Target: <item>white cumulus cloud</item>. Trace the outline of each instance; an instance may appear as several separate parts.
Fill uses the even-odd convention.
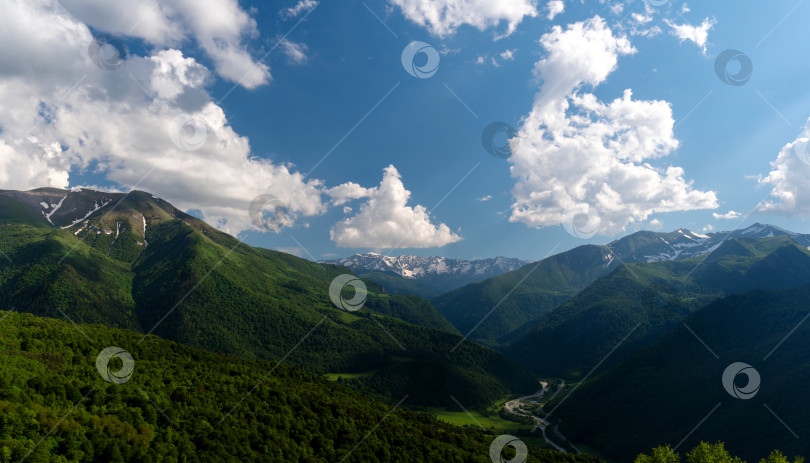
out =
[[[363,187],[353,182],[348,182],[325,190],[325,193],[332,198],[332,204],[336,206],[342,205],[352,200],[369,197],[371,190]]]
[[[139,38],[156,47],[180,48],[186,41],[193,40],[213,60],[217,72],[221,77],[251,89],[267,83],[271,77],[269,67],[253,59],[247,48],[247,41],[258,36],[256,22],[239,5],[238,0],[180,0],[169,2],[158,0],[65,0],[61,2],[74,18],[97,30],[116,35]]]
[[[694,190],[679,166],[658,167],[650,163],[671,153],[679,145],[673,134],[672,109],[666,101],[633,99],[631,90],[626,90],[621,97],[606,103],[584,90],[584,86],[597,87],[616,69],[619,57],[637,52],[625,36],[615,36],[601,17],[596,17],[572,24],[564,29],[557,25],[540,39],[547,56],[536,63],[535,72],[542,84],[532,110],[526,117],[516,136],[512,140],[511,173],[515,181],[510,220],[536,227],[568,223],[583,214],[597,219],[598,234],[609,235],[625,230],[629,225],[645,221],[651,214],[717,207],[716,193]]]
[[[383,170],[383,179],[378,187],[361,190],[354,183],[344,189],[342,185],[331,190],[335,197],[344,198],[348,195],[365,191],[368,200],[360,206],[356,215],[338,222],[330,232],[331,239],[339,246],[354,248],[423,248],[443,246],[461,240],[460,236],[452,232],[446,224],[433,225],[425,206],[418,205],[413,207],[407,206],[411,193],[403,185],[400,174],[392,164]]]
[[[205,87],[211,78],[208,68],[174,48],[158,49],[145,56],[130,56],[119,70],[106,71],[96,67],[88,56],[88,47],[93,38],[87,25],[77,21],[53,0],[27,0],[8,4],[0,18],[0,182],[5,188],[25,189],[45,186],[71,188],[70,172],[92,167],[97,173],[120,185],[153,192],[183,210],[199,210],[205,220],[230,234],[253,228],[247,213],[252,199],[261,194],[271,194],[285,203],[292,218],[320,214],[326,211],[319,180],[305,178],[286,164],[278,164],[253,156],[248,139],[233,131],[222,108],[213,102]],[[231,22],[215,15],[211,20],[225,27]],[[134,13],[124,10],[120,14],[131,20],[138,10]],[[226,13],[235,4],[223,0]]]
[[[453,34],[462,25],[470,25],[480,30],[484,30],[490,27],[497,27],[502,21],[508,25],[506,31],[501,37],[509,35],[515,31],[517,27],[524,18],[537,16],[536,0],[391,0],[391,3],[399,7],[406,18],[426,28],[434,35],[441,37]]]
[[[741,213],[731,210],[726,213],[712,213],[712,214],[715,219],[736,219],[740,217],[741,217]]]
[[[810,118],[807,124],[802,134],[795,140],[785,145],[780,151],[776,159],[770,163],[771,169],[767,175],[759,179],[759,183],[771,187],[770,198],[760,203],[756,209],[760,212],[770,212],[790,217],[810,217]]]
[[[676,24],[668,20],[664,21],[670,26],[672,35],[678,38],[680,42],[689,41],[695,43],[701,50],[704,55],[707,53],[707,47],[708,35],[709,31],[716,23],[715,19],[705,18],[700,25],[694,26],[687,24]]]
[[[547,4],[546,10],[548,10],[547,19],[552,20],[558,15],[563,13],[565,8],[564,0],[550,0]]]

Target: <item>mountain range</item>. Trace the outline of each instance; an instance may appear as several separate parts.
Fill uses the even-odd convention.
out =
[[[383,286],[391,293],[417,294],[430,299],[440,294],[465,285],[516,270],[530,263],[530,261],[513,258],[499,257],[487,259],[468,260],[431,256],[426,257],[405,255],[397,256],[387,256],[374,252],[370,252],[334,260],[322,261],[326,263],[345,266],[361,277],[374,281]]]
[[[725,241],[729,239],[742,238],[768,238],[778,236],[788,236],[801,246],[810,247],[810,235],[791,232],[772,225],[755,223],[747,228],[729,231],[712,232],[705,234],[696,233],[684,228],[671,232],[659,232],[643,231],[637,232],[612,242],[607,245],[615,257],[626,263],[641,262],[654,262],[686,259],[707,254],[713,251]]]
[[[135,191],[127,194],[45,189],[28,192],[0,191],[0,248],[7,258],[0,261],[0,305],[39,315],[132,330],[207,350],[263,360],[282,359],[318,374],[357,374],[351,385],[379,398],[397,400],[408,393],[414,405],[453,405],[450,395],[469,405],[488,404],[511,391],[533,391],[537,380],[526,370],[494,351],[470,342],[451,352],[460,339],[458,332],[425,299],[412,295],[391,294],[369,280],[364,309],[350,312],[338,309],[330,300],[330,282],[349,271],[344,267],[318,264],[287,254],[249,246],[147,193]]]
[[[570,378],[581,378],[616,346],[621,344],[604,363],[604,368],[617,364],[679,324],[692,313],[713,301],[729,295],[760,289],[784,289],[810,283],[810,251],[783,235],[769,238],[729,238],[710,255],[672,261],[631,263],[620,267],[600,278],[566,302],[525,326],[508,341],[508,346],[503,349],[507,355],[533,370],[547,375]],[[554,350],[555,355],[540,355]]]
[[[458,409],[485,412],[509,399],[538,391],[538,378],[560,378],[569,384],[534,410],[561,435],[614,461],[624,461],[659,445],[722,439],[734,453],[755,459],[776,448],[808,455],[810,447],[792,436],[808,434],[801,388],[809,379],[805,301],[810,297],[810,236],[760,224],[728,232],[701,234],[682,229],[667,233],[641,231],[604,245],[583,245],[535,262],[501,258],[474,261],[408,256],[392,258],[372,253],[321,263],[247,245],[150,194],[40,189],[27,192],[0,190],[0,307],[15,311],[4,313],[0,409],[40,416],[39,426],[12,440],[0,432],[0,451],[18,460],[73,403],[81,410],[39,451],[38,459],[69,455],[68,461],[81,461],[79,453],[107,461],[142,460],[145,451],[166,454],[199,451],[213,459],[254,459],[283,447],[298,459],[340,460],[362,425],[377,420],[385,409],[410,408],[393,416],[392,426],[405,431],[401,439],[375,441],[352,459],[390,461],[395,448],[407,445],[406,459],[484,461],[485,433],[455,428],[412,410]],[[139,378],[136,390],[115,391],[86,370],[100,344],[119,345],[134,354],[150,382]],[[215,416],[258,381],[256,371],[268,371],[271,379],[237,416],[255,430],[255,437],[217,428]],[[735,362],[747,362],[762,374],[762,389],[753,400],[741,400],[723,390],[723,369]],[[341,310],[330,287],[337,278],[352,273],[364,281],[368,291],[360,310]],[[588,457],[536,451],[528,461],[588,461]],[[163,421],[193,423],[193,432],[158,429]],[[111,444],[103,434],[131,436],[128,445]],[[347,299],[358,294],[344,287],[339,294]],[[246,448],[232,443],[240,439],[256,441]],[[260,447],[267,439],[279,441],[276,447]],[[71,431],[77,442],[93,443],[71,448]],[[307,434],[300,423],[320,430]],[[458,446],[456,454],[441,441]],[[292,431],[296,439],[278,437]]]
[[[698,259],[715,251],[724,243],[738,239],[762,239],[774,237],[784,237],[802,247],[810,246],[810,235],[789,232],[774,226],[757,223],[745,229],[701,235],[684,229],[666,233],[643,231],[634,233],[605,245],[584,245],[552,256],[514,271],[448,292],[433,299],[433,304],[460,331],[474,340],[492,346],[510,345],[529,323],[535,321],[601,278],[626,264],[645,263],[653,264]]]
[[[807,386],[810,381],[810,326],[806,322],[810,297],[810,284],[796,288],[777,291],[755,291],[720,299],[692,314],[649,346],[616,367],[586,383],[568,398],[554,414],[563,419],[559,426],[568,438],[578,442],[586,442],[617,462],[630,460],[642,449],[665,443],[682,443],[685,449],[703,440],[709,442],[723,441],[732,452],[750,461],[755,461],[776,448],[788,455],[810,455],[810,422],[807,418]],[[731,370],[732,381],[724,386],[723,376],[737,361],[747,365],[757,374],[753,377],[734,373],[740,369]],[[736,392],[744,389],[754,393],[745,395]],[[748,381],[755,382],[749,390]]]

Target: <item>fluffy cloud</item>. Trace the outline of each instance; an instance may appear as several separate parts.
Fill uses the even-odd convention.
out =
[[[179,0],[168,2],[157,0],[63,0],[61,3],[73,17],[97,30],[116,35],[139,38],[156,47],[180,47],[185,41],[193,39],[214,63],[218,74],[222,77],[250,89],[266,84],[271,78],[268,66],[253,59],[247,49],[246,41],[259,35],[256,23],[239,5],[238,0]]]
[[[113,182],[154,192],[184,210],[198,209],[206,220],[231,234],[254,227],[247,216],[250,202],[260,194],[271,194],[285,203],[292,218],[324,213],[320,180],[307,180],[287,166],[252,157],[249,141],[232,130],[221,107],[214,103],[204,87],[209,78],[209,69],[175,49],[160,49],[147,56],[130,56],[119,70],[107,71],[95,66],[88,56],[88,45],[94,40],[87,25],[76,21],[53,0],[28,0],[11,3],[0,17],[0,157],[0,180],[5,188],[23,189],[45,186],[69,188],[69,173],[75,169],[93,168]],[[223,0],[225,14],[234,4]],[[130,19],[138,15],[128,11],[125,16]]]
[[[764,177],[759,179],[759,183],[771,187],[770,199],[761,202],[756,209],[760,212],[770,212],[791,217],[810,217],[810,118],[804,131],[797,139],[783,147],[775,160],[770,163],[771,171]]]
[[[678,38],[680,42],[689,41],[695,43],[701,50],[705,56],[707,49],[708,33],[717,21],[706,17],[701,24],[697,26],[693,26],[688,24],[683,24],[679,25],[667,20],[664,21],[672,28],[671,33]]]
[[[547,17],[548,20],[552,20],[558,15],[564,12],[565,5],[563,0],[550,0],[547,4],[547,8],[548,12]]]
[[[738,212],[732,210],[730,211],[722,214],[718,213],[712,213],[712,214],[715,219],[725,219],[729,220],[734,219],[741,217],[741,214]]]
[[[325,193],[332,198],[332,204],[338,206],[355,199],[365,198],[370,196],[372,190],[363,187],[353,182],[348,182],[326,190]]]
[[[679,145],[674,136],[671,106],[665,101],[634,100],[630,90],[611,102],[605,103],[583,89],[585,85],[596,87],[616,68],[619,56],[636,52],[626,37],[614,35],[601,17],[597,17],[570,25],[565,29],[557,26],[540,39],[547,56],[536,64],[535,74],[542,83],[531,111],[512,140],[511,173],[516,182],[510,220],[535,227],[572,223],[584,215],[598,233],[608,235],[623,231],[629,225],[647,220],[650,214],[717,207],[715,193],[693,190],[680,167],[657,168],[649,162],[667,155]]]
[[[395,166],[391,165],[384,169],[383,178],[379,186],[369,189],[362,189],[355,185],[337,187],[330,190],[335,197],[345,198],[347,193],[352,192],[357,193],[363,191],[368,200],[361,205],[357,214],[336,224],[330,232],[332,240],[342,247],[387,249],[394,248],[422,248],[442,246],[459,241],[461,237],[450,230],[445,224],[433,225],[424,206],[418,205],[411,207],[407,206],[411,191],[406,190]]]
[[[490,27],[496,27],[502,22],[506,22],[508,30],[500,37],[511,35],[524,18],[537,16],[536,0],[390,0],[393,4],[399,7],[404,15],[412,21],[426,28],[433,34],[441,37],[453,34],[459,27],[465,24],[483,30]]]

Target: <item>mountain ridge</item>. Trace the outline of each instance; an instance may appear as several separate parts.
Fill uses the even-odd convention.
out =
[[[600,373],[573,393],[555,414],[565,435],[574,441],[598,447],[609,457],[618,461],[628,461],[643,447],[681,441],[688,447],[699,441],[724,441],[733,452],[751,461],[775,448],[780,448],[787,454],[807,455],[810,450],[807,440],[797,438],[810,433],[810,423],[806,418],[806,385],[810,375],[810,348],[806,342],[810,329],[805,322],[807,315],[806,301],[810,298],[810,284],[779,290],[756,290],[719,299],[695,312],[656,341],[613,368]],[[725,370],[736,362],[750,364],[757,372],[756,380],[761,382],[761,386],[749,397],[734,396],[734,390],[725,389],[722,380]],[[738,388],[746,386],[745,375],[733,384]],[[611,420],[611,426],[598,426],[607,419]],[[707,414],[714,407],[718,407],[715,413]]]
[[[675,262],[703,257],[735,239],[756,238],[787,237],[805,249],[810,247],[810,235],[795,233],[774,226],[757,223],[748,227],[727,232],[716,232],[704,235],[692,232],[684,228],[671,232],[640,231],[615,240],[605,245],[585,244],[551,256],[517,270],[461,287],[435,297],[432,301],[438,310],[460,331],[466,334],[475,327],[471,339],[496,348],[509,341],[504,337],[522,328],[524,324],[542,316],[622,265],[644,263]],[[496,305],[498,310],[487,316]],[[508,300],[503,298],[510,293]]]
[[[686,259],[710,253],[715,250],[718,246],[729,239],[743,237],[766,238],[777,236],[788,236],[804,247],[810,246],[810,235],[792,232],[770,224],[755,223],[745,228],[701,234],[683,228],[670,232],[639,231],[608,243],[607,246],[624,262],[651,262]]]
[[[438,256],[415,256],[411,255],[389,256],[374,252],[357,254],[344,258],[323,261],[319,262],[341,265],[351,269],[361,269],[366,271],[391,272],[406,278],[423,278],[432,276],[452,274],[481,276],[485,278],[494,274],[500,274],[517,269],[533,262],[525,260],[500,256],[492,258],[470,260],[449,258]]]
[[[448,258],[437,256],[415,256],[409,255],[387,256],[374,252],[368,252],[339,259],[329,260],[320,262],[345,266],[360,276],[380,284],[390,292],[400,294],[417,294],[429,299],[451,290],[517,269],[532,262],[515,258],[500,257],[471,260]]]
[[[349,270],[336,265],[320,264],[276,251],[251,247],[145,192],[118,193],[48,190],[28,193],[0,191],[0,248],[10,259],[0,259],[0,304],[43,316],[63,318],[150,333],[197,348],[255,359],[282,359],[316,373],[368,373],[350,383],[363,390],[386,397],[402,388],[409,389],[412,402],[424,405],[451,405],[450,394],[470,405],[489,403],[512,390],[531,392],[537,382],[529,372],[495,351],[467,342],[457,352],[450,352],[461,336],[424,298],[389,293],[369,280],[364,308],[353,312],[337,309],[330,295],[330,283]],[[57,211],[47,220],[42,203]],[[99,208],[101,194],[108,204]],[[433,381],[424,372],[436,373]],[[291,349],[305,339],[299,348]]]
[[[765,238],[731,237],[706,258],[700,256],[674,261],[638,262],[625,265],[598,279],[569,300],[539,318],[511,340],[502,352],[539,374],[571,379],[580,378],[615,346],[621,344],[605,363],[606,368],[619,362],[637,350],[647,345],[691,314],[711,302],[726,296],[757,289],[785,289],[810,283],[810,252],[787,235]],[[539,354],[560,349],[558,355],[544,356]]]

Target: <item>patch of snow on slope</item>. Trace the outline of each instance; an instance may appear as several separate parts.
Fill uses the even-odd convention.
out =
[[[43,215],[45,216],[49,223],[53,224],[54,225],[52,221],[51,222],[51,217],[62,205],[64,201],[67,197],[67,193],[60,201],[58,204],[52,204],[51,207],[52,207],[51,211],[47,214],[43,211]]]
[[[104,202],[99,206],[97,202],[94,202],[94,208],[90,211],[83,217],[74,221],[74,222],[66,226],[60,228],[63,229],[70,228],[87,219],[91,215],[111,202],[111,200],[106,200],[108,201]]]
[[[144,250],[148,247],[148,243],[146,238],[147,224],[145,217],[141,212],[141,214],[143,222],[143,234],[144,246]]]

